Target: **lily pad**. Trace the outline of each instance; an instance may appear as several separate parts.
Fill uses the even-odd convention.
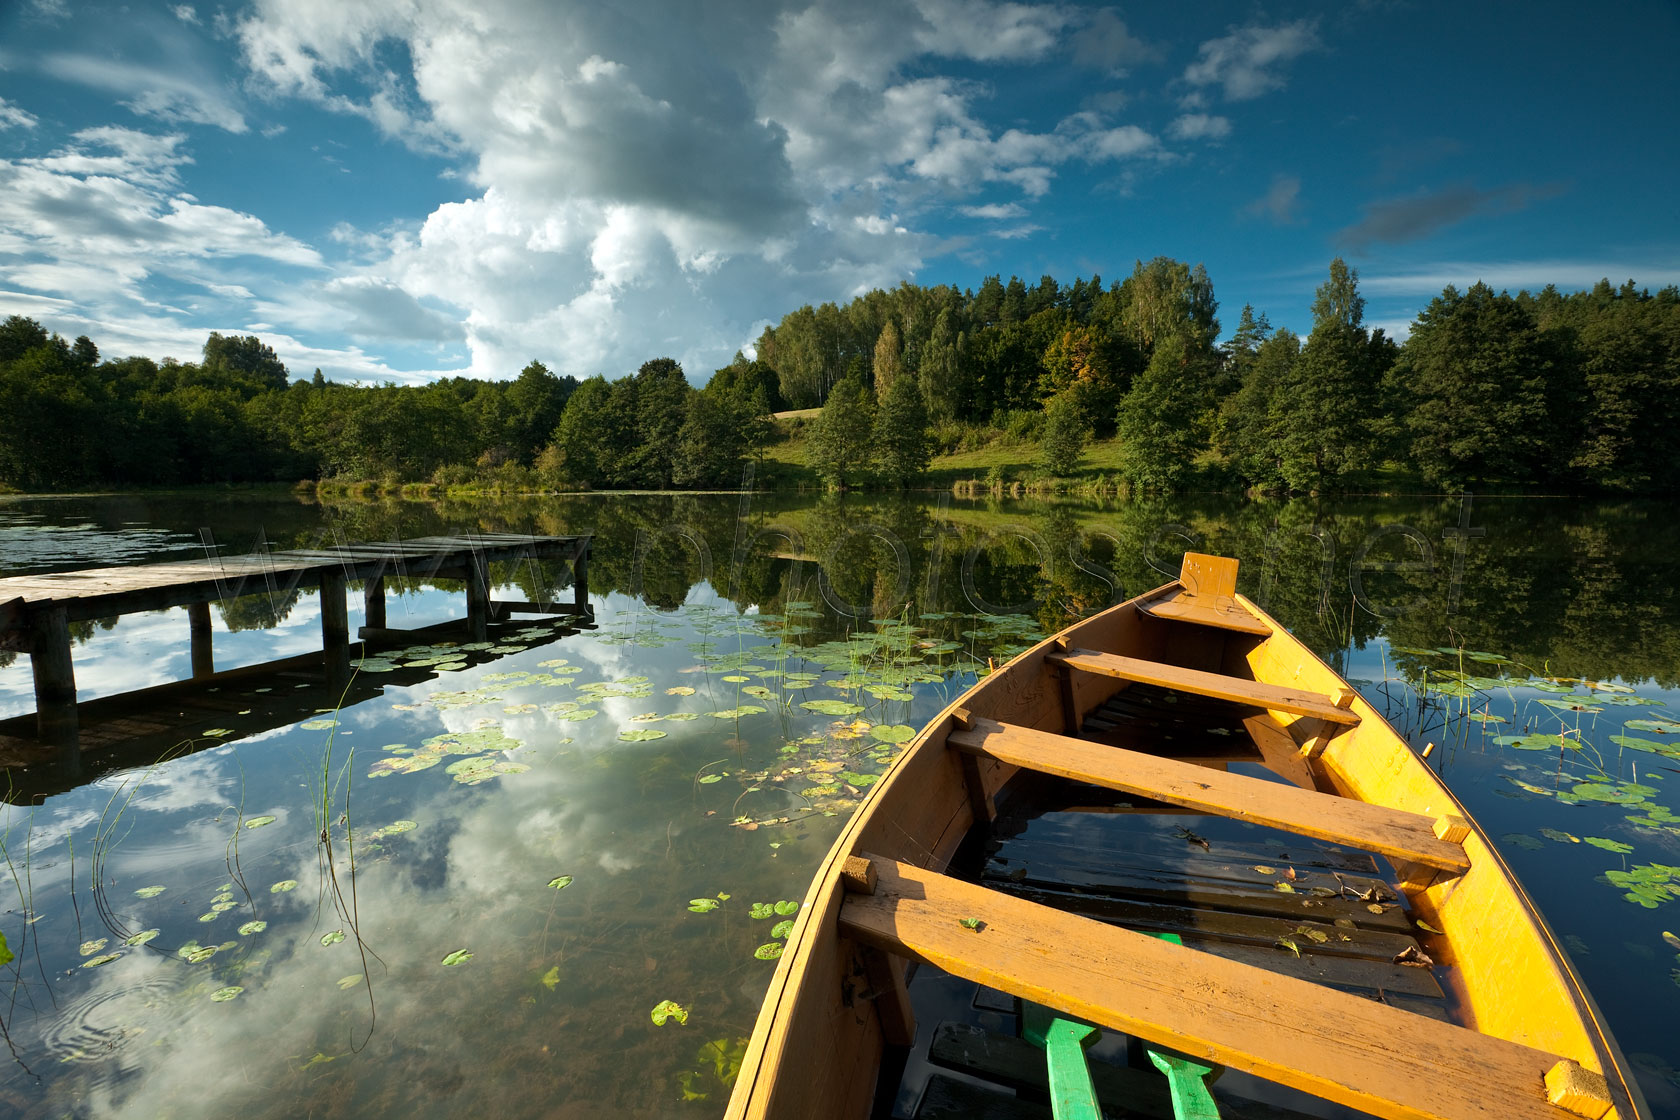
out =
[[[304,722],[300,725],[301,729],[310,731],[329,730],[336,727],[339,722],[335,719],[318,719]]]
[[[786,919],[776,924],[772,929],[771,936],[774,938],[786,938],[790,932],[794,924],[792,919]]]
[[[289,892],[295,889],[298,885],[298,881],[294,879],[288,879],[274,883],[270,888],[271,893],[277,894]]]
[[[553,889],[560,890],[568,886],[574,881],[574,877],[570,875],[562,875],[550,880],[547,885]]]
[[[157,929],[140,931],[124,939],[124,945],[136,947],[146,944],[160,935],[161,931]]]
[[[119,959],[123,955],[119,953],[110,953],[94,957],[83,962],[81,968],[95,968]]]
[[[137,897],[144,898],[153,898],[164,892],[167,888],[161,885],[155,885],[137,889],[134,893]]]
[[[250,829],[260,828],[274,822],[277,818],[271,814],[251,818],[245,822],[245,828]]]
[[[750,905],[749,916],[754,919],[767,919],[776,915],[776,911],[771,903],[755,902]]]
[[[359,973],[340,977],[336,982],[337,987],[341,990],[348,990],[361,984],[364,978],[363,974]]]
[[[241,986],[229,986],[218,989],[210,995],[210,999],[214,1002],[228,1002],[238,997],[245,989]]]
[[[1680,723],[1664,720],[1650,720],[1640,719],[1627,721],[1625,726],[1630,729],[1647,731],[1659,734],[1680,734]]]
[[[685,686],[675,686],[665,690],[667,695],[687,696],[694,695],[696,691],[693,687]]]
[[[458,949],[447,954],[441,961],[442,966],[453,967],[461,965],[471,960],[473,956],[472,952],[465,949]]]
[[[324,934],[320,939],[321,946],[329,946],[344,942],[346,935],[342,929],[338,929]]]
[[[686,1024],[688,1019],[688,1010],[671,1000],[664,1000],[655,1006],[650,1013],[651,1021],[657,1026],[663,1026],[667,1021],[674,1020],[680,1025]]]
[[[639,742],[656,740],[667,737],[668,733],[657,729],[645,728],[647,729],[624,730],[619,733],[618,740],[626,742]]]
[[[1584,843],[1618,854],[1626,854],[1634,851],[1634,847],[1619,841],[1598,837],[1584,837]]]
[[[917,730],[909,725],[897,724],[874,725],[869,732],[872,737],[883,742],[897,744],[907,742],[916,736]]]
[[[1609,740],[1623,747],[1645,752],[1675,756],[1680,756],[1680,743],[1664,743],[1653,740],[1632,736],[1621,735],[1611,735]]]
[[[807,710],[820,714],[834,716],[843,716],[858,713],[864,710],[862,706],[840,700],[815,700],[801,702],[799,706]]]
[[[1504,835],[1500,839],[1501,843],[1525,850],[1534,851],[1541,850],[1544,846],[1540,840],[1526,834],[1513,833]]]
[[[690,900],[687,908],[690,912],[699,913],[706,913],[717,909],[720,904],[718,900],[711,898],[697,898]]]
[[[778,940],[758,946],[754,951],[755,958],[762,960],[774,960],[781,956],[785,947],[783,943]]]
[[[247,936],[264,931],[267,927],[268,922],[261,920],[253,920],[240,926],[238,931],[240,935]]]
[[[599,714],[597,710],[583,708],[585,709],[576,709],[556,714],[555,718],[566,721],[579,722],[593,718]]]

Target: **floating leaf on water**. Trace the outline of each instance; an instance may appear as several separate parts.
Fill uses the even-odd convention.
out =
[[[574,881],[574,877],[570,875],[562,875],[550,880],[547,885],[552,888],[557,890],[561,890],[568,886]]]
[[[1664,720],[1651,720],[1639,719],[1626,721],[1625,727],[1637,730],[1642,730],[1660,734],[1680,734],[1680,723]]]
[[[733,709],[714,711],[705,714],[714,718],[725,719],[736,719],[742,716],[765,713],[766,709],[755,705],[743,705]]]
[[[136,947],[146,944],[160,935],[160,929],[150,929],[134,933],[123,941],[126,946]]]
[[[417,822],[410,820],[397,820],[385,826],[379,830],[379,834],[390,835],[404,833],[418,828]]]
[[[1680,937],[1671,932],[1663,931],[1661,935],[1663,940],[1671,947],[1680,951]]]
[[[791,930],[794,923],[792,919],[786,919],[776,924],[772,929],[771,936],[774,938],[786,938]]]
[[[473,953],[462,948],[451,952],[442,958],[441,962],[442,966],[453,967],[461,965],[472,959]]]
[[[798,901],[788,900],[781,900],[774,904],[773,909],[775,914],[781,916],[788,916],[797,913],[799,906]]]
[[[1540,828],[1539,831],[1542,836],[1553,841],[1567,843],[1581,843],[1579,838],[1567,832],[1549,828]]]
[[[835,716],[841,716],[855,714],[864,710],[862,706],[839,700],[814,700],[801,702],[800,707],[819,714]]]
[[[108,938],[98,938],[82,942],[79,948],[80,955],[87,956],[98,952],[108,944]]]
[[[238,997],[245,989],[241,986],[227,986],[219,989],[211,994],[210,999],[214,1002],[228,1002]]]
[[[650,1013],[651,1021],[657,1026],[663,1026],[667,1021],[674,1020],[680,1025],[686,1024],[688,1017],[688,1010],[672,1000],[664,1000],[655,1006]]]
[[[315,731],[332,729],[338,725],[337,719],[317,719],[304,722],[300,725],[303,730]]]
[[[711,898],[698,898],[689,900],[687,909],[691,912],[704,913],[717,909],[720,904],[718,900]]]
[[[1617,854],[1627,854],[1635,850],[1633,846],[1619,841],[1598,837],[1586,837],[1583,842]]]
[[[338,929],[325,934],[320,939],[321,946],[329,946],[337,944],[344,941],[346,936],[342,929]]]
[[[695,694],[696,690],[688,686],[675,686],[665,690],[667,695],[687,696]]]
[[[264,931],[267,927],[268,922],[261,920],[252,920],[240,926],[238,931],[240,935],[247,936]]]
[[[1680,743],[1669,744],[1639,737],[1620,735],[1613,735],[1608,738],[1613,742],[1623,747],[1650,753],[1667,755],[1671,757],[1680,757]]]
[[[756,902],[751,904],[749,913],[751,918],[756,919],[766,919],[775,916],[775,910],[772,904],[761,902]]]
[[[619,732],[618,739],[625,742],[639,742],[656,740],[667,737],[668,733],[662,730],[650,729],[623,730]]]
[[[137,897],[144,898],[153,898],[164,892],[167,888],[161,885],[155,885],[137,889],[134,893]]]
[[[245,828],[250,829],[259,828],[272,823],[277,819],[272,815],[264,815],[251,818],[245,822]]]
[[[1537,838],[1524,834],[1512,833],[1504,835],[1500,839],[1501,843],[1525,850],[1534,851],[1541,850],[1544,846]]]
[[[289,892],[295,889],[298,885],[298,881],[294,879],[288,879],[274,883],[270,888],[271,893],[275,894]]]
[[[883,742],[897,744],[907,742],[915,737],[917,730],[909,725],[897,724],[884,724],[871,727],[869,734],[874,738]]]
[[[731,674],[720,677],[721,681],[732,683],[743,683],[749,681],[751,678],[747,676],[736,674]]]
[[[1470,714],[1469,718],[1485,724],[1502,724],[1507,722],[1504,717],[1487,711],[1481,711]]]
[[[598,710],[583,708],[555,714],[557,719],[568,721],[579,722],[593,718],[599,714]]]
[[[341,990],[348,990],[361,984],[364,978],[362,973],[348,975],[340,978],[336,982],[337,987]]]
[[[713,784],[722,780],[724,775],[717,773],[712,773],[703,776],[698,779],[699,784]]]
[[[110,953],[94,957],[83,962],[81,967],[86,968],[91,968],[98,967],[116,960],[123,955],[119,953]]]
[[[203,963],[215,955],[219,950],[219,946],[211,946],[207,947],[194,947],[191,952],[186,953],[184,958],[190,963]]]
[[[220,916],[222,911],[218,910],[213,910],[198,917],[199,922],[208,922],[213,921]]]
[[[1572,795],[1583,800],[1596,801],[1617,804],[1635,804],[1658,792],[1657,788],[1633,783],[1584,782],[1575,786],[1571,791]]]
[[[783,942],[771,942],[759,946],[754,951],[755,958],[762,960],[773,960],[781,956],[784,949]]]

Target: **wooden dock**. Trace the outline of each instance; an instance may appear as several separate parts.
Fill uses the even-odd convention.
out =
[[[482,640],[490,620],[520,613],[590,616],[586,577],[591,538],[493,534],[337,545],[329,548],[265,552],[197,561],[103,568],[0,579],[0,649],[29,653],[33,670],[37,737],[58,749],[61,761],[75,767],[78,748],[78,710],[69,626],[75,622],[185,606],[188,614],[194,680],[214,676],[209,603],[249,594],[288,595],[299,589],[319,589],[322,607],[322,667],[328,682],[348,681],[351,652],[346,595],[349,582],[363,583],[366,623],[358,636],[369,642],[408,640],[409,633],[386,626],[385,579],[460,579],[466,588],[466,628],[475,640]],[[490,564],[559,561],[571,565],[574,596],[572,603],[492,601],[490,597]]]

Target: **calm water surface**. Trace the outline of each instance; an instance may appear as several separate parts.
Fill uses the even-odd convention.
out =
[[[342,704],[302,677],[252,677],[183,712],[166,761],[111,770],[78,787],[1,807],[0,929],[16,959],[0,968],[8,1074],[0,1080],[0,1110],[21,1116],[718,1115],[789,916],[832,837],[903,740],[986,669],[1071,619],[1167,580],[1187,546],[1240,557],[1243,588],[1341,670],[1421,748],[1500,846],[1583,972],[1659,1114],[1680,1116],[1680,958],[1663,933],[1680,926],[1680,733],[1680,602],[1674,589],[1680,527],[1666,506],[1539,500],[1401,500],[1262,504],[1198,498],[1110,505],[712,497],[599,497],[504,503],[315,505],[286,498],[27,499],[0,503],[0,576],[355,540],[485,531],[597,534],[589,584],[599,629],[562,636],[546,621],[502,626],[487,650],[429,639],[365,663]],[[75,662],[82,697],[109,695],[190,676],[184,610],[80,626]],[[250,596],[219,605],[215,646],[220,669],[318,649],[320,608],[313,593]],[[456,587],[392,587],[389,625],[419,627],[465,612]],[[527,568],[495,571],[499,599],[567,595],[564,573]],[[0,662],[0,719],[33,708],[27,658]],[[653,1023],[665,1000],[687,1015]]]

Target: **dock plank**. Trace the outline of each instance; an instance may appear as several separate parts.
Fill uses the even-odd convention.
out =
[[[1544,1076],[1559,1060],[1551,1054],[1310,983],[1016,899],[904,863],[864,853],[879,871],[874,895],[848,894],[839,913],[842,931],[858,941],[1212,1063],[1226,1065],[1389,1120],[1578,1120],[1577,1115],[1549,1103]],[[978,932],[957,919],[976,919]]]

